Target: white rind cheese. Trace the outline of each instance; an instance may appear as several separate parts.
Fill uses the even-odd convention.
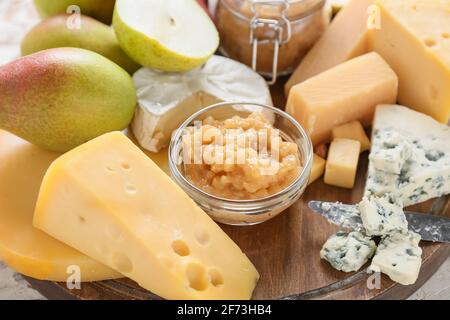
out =
[[[394,233],[395,232],[408,232],[408,224],[403,209],[403,205],[398,203],[391,203],[388,198],[384,197],[383,198],[373,197],[369,199],[365,198],[358,204],[364,227],[368,236],[382,236]]]
[[[409,232],[407,233],[398,233],[385,237],[380,243],[371,264],[370,269],[376,272],[381,272],[389,276],[394,281],[404,285],[409,285],[415,283],[419,274],[422,261],[422,249],[418,246],[421,238],[420,235],[413,232]]]
[[[441,124],[428,116],[405,107],[396,105],[383,105],[377,107],[373,128],[372,149],[372,154],[383,148],[387,135],[398,135],[406,142],[411,145],[411,156],[403,164],[400,174],[379,170],[373,160],[373,155],[370,158],[365,196],[382,196],[389,192],[393,198],[398,198],[407,206],[445,195],[450,193],[450,128],[446,125]]]
[[[376,247],[375,242],[368,237],[359,232],[355,231],[350,233],[346,233],[341,231],[330,237],[324,245],[320,253],[321,258],[329,262],[335,269],[346,272],[351,272],[359,270],[374,254]]]
[[[173,131],[179,127],[187,118],[197,111],[207,106],[221,102],[246,102],[273,105],[269,89],[264,79],[248,67],[243,64],[221,56],[212,56],[203,67],[184,73],[166,73],[146,68],[139,69],[132,77],[137,90],[138,102],[138,108],[132,124],[132,130],[141,146],[153,152],[157,152],[168,145]]]

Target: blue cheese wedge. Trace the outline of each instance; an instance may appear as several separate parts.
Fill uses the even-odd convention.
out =
[[[419,234],[412,232],[408,232],[406,233],[396,233],[383,238],[378,247],[371,264],[370,269],[376,272],[381,272],[389,276],[394,281],[403,285],[410,285],[415,283],[419,274],[422,261],[422,249],[418,246],[421,238]]]
[[[373,240],[360,232],[355,231],[350,233],[341,231],[330,237],[324,245],[320,253],[321,258],[329,262],[335,269],[346,272],[351,272],[359,270],[373,255],[376,249],[376,245]]]
[[[245,65],[227,58],[214,55],[201,67],[185,73],[168,73],[141,67],[132,77],[137,90],[138,106],[132,125],[132,130],[140,145],[149,151],[158,152],[169,144],[173,131],[179,127],[189,116],[203,108],[216,103],[233,101],[273,105],[270,92],[266,82],[261,76]],[[244,106],[229,116],[238,115],[237,111],[258,111],[248,106]],[[266,114],[268,119],[272,119],[273,115]]]
[[[393,203],[393,201],[387,197],[372,197],[370,198],[364,198],[358,205],[365,230],[367,235],[372,236],[382,236],[391,234],[397,232],[408,232],[408,224],[403,209],[402,203]]]
[[[389,193],[395,198],[401,199],[405,207],[450,193],[450,128],[446,125],[441,124],[428,116],[405,107],[396,105],[382,105],[377,107],[373,128],[372,146],[365,192],[365,197],[376,196],[382,196]],[[377,163],[375,154],[386,148],[386,142],[389,137],[397,137],[398,146],[391,145],[392,149],[403,149],[408,147],[399,147],[404,142],[410,145],[410,157],[406,160],[409,151],[405,153],[399,164],[405,159],[398,174],[386,169],[380,170],[383,164]]]

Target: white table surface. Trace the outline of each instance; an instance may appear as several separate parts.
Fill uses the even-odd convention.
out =
[[[9,61],[19,55],[19,48],[21,39],[28,29],[39,21],[32,5],[32,0],[0,0],[0,65]],[[15,273],[0,261],[0,300],[5,299],[46,299],[38,292],[33,290],[21,276]],[[420,289],[412,295],[410,299],[446,299],[450,300],[450,257],[429,281]]]

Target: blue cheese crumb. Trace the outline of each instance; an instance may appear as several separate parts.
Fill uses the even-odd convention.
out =
[[[407,285],[414,284],[418,277],[420,271],[422,260],[422,249],[418,246],[421,239],[419,234],[410,231],[406,233],[396,233],[383,238],[378,247],[375,256],[372,261],[370,269],[376,272],[381,272],[389,276],[394,281],[403,285]]]
[[[395,200],[388,197],[372,197],[368,198],[365,198],[358,204],[364,227],[368,236],[382,236],[397,232],[408,232],[408,224],[403,209],[403,204],[398,200],[394,203]]]
[[[373,240],[360,232],[355,231],[350,233],[341,231],[330,237],[324,245],[320,253],[321,258],[329,262],[335,269],[346,272],[351,272],[359,270],[373,255],[376,249],[376,245]]]

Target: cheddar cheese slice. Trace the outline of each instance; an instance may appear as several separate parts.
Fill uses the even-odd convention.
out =
[[[99,137],[63,155],[52,164],[44,177],[35,211],[34,226],[130,278],[146,289],[164,298],[171,299],[249,299],[259,277],[256,269],[235,243],[148,157],[124,135],[118,132],[112,132]]]

